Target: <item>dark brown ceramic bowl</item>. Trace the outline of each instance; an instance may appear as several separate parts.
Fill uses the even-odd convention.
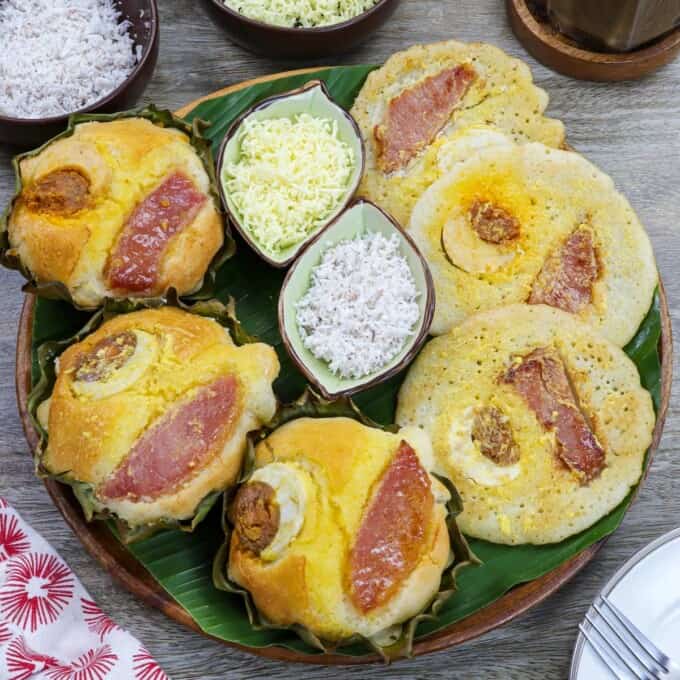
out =
[[[252,52],[272,57],[293,58],[304,58],[319,57],[339,54],[347,51],[366,39],[383,25],[393,13],[400,0],[377,0],[376,5],[363,13],[347,21],[332,25],[315,28],[293,28],[277,26],[250,19],[228,7],[220,0],[204,0],[207,10],[217,24],[223,27],[233,41]]]
[[[96,112],[109,113],[132,108],[141,96],[152,76],[156,65],[159,47],[159,25],[157,4],[156,0],[115,0],[115,4],[120,8],[122,14],[131,24],[131,34],[136,44],[142,46],[142,54],[140,60],[126,80],[113,91],[98,101],[74,113],[92,113]],[[66,128],[69,116],[65,115],[38,119],[13,118],[0,115],[0,142],[25,147],[36,147],[60,133]]]

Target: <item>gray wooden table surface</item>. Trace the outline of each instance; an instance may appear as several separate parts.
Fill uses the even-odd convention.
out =
[[[386,677],[443,678],[566,678],[578,623],[596,592],[627,558],[654,538],[680,524],[680,489],[675,480],[680,474],[680,412],[672,402],[662,443],[642,492],[621,526],[590,566],[554,596],[518,620],[465,646],[393,665],[349,668],[303,667],[268,661],[227,648],[182,628],[122,590],[84,550],[53,507],[40,482],[35,478],[16,409],[14,387],[15,337],[22,299],[20,276],[2,270],[0,279],[0,491],[61,553],[102,608],[144,642],[174,680],[269,677],[276,678]],[[492,43],[530,62],[536,80],[550,95],[549,113],[564,120],[571,144],[611,175],[638,212],[651,235],[668,294],[674,325],[680,327],[680,60],[638,83],[614,84],[581,83],[553,73],[529,58],[512,34],[506,20],[503,0],[404,0],[392,19],[369,43],[341,59],[332,59],[329,63],[379,63],[391,53],[414,43],[453,38]],[[160,63],[144,99],[174,109],[204,94],[241,80],[297,66],[256,57],[231,44],[222,32],[212,24],[199,0],[160,0],[162,29]],[[9,162],[13,151],[0,145],[0,205],[8,200],[13,183]]]

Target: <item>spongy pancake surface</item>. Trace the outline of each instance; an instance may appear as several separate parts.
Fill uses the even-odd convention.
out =
[[[577,311],[578,316],[619,346],[623,346],[633,337],[649,308],[658,279],[652,248],[647,234],[629,203],[615,188],[611,179],[577,153],[549,148],[537,143],[518,145],[510,143],[481,149],[466,161],[455,164],[452,170],[429,188],[415,207],[409,231],[431,267],[438,301],[431,330],[433,334],[445,333],[473,313],[528,300],[533,286],[547,259],[579,228],[587,229],[591,236],[600,272],[592,285],[592,301]],[[484,242],[470,225],[469,210],[476,200],[502,207],[519,223],[519,237],[510,243],[496,245]],[[444,234],[452,234],[448,245]]]
[[[365,511],[376,485],[403,440],[412,446],[425,470],[432,465],[431,446],[423,433],[407,429],[394,434],[368,427],[348,418],[300,418],[281,426],[256,447],[255,466],[258,470],[271,463],[288,465],[298,476],[299,483],[305,487],[306,505],[303,527],[280,559],[268,563],[242,549],[233,533],[229,568],[231,577],[249,590],[259,610],[268,620],[284,624],[299,623],[324,639],[339,640],[357,633],[371,636],[417,613],[437,591],[441,575],[449,555],[449,541],[445,523],[445,489],[431,476],[435,506],[431,526],[426,529],[423,557],[394,597],[384,605],[364,615],[354,608],[349,599],[346,578],[349,552],[362,523]]]
[[[438,157],[441,149],[456,132],[474,125],[489,124],[496,126],[520,142],[531,140],[559,148],[564,142],[564,128],[562,122],[542,116],[549,100],[547,94],[533,84],[530,70],[523,62],[488,44],[449,41],[426,45],[418,45],[390,57],[383,66],[369,75],[351,110],[361,130],[366,148],[366,171],[358,192],[389,212],[406,228],[413,207],[423,191],[441,175]],[[374,128],[381,123],[390,101],[404,91],[430,76],[460,65],[467,65],[475,71],[476,77],[442,131],[429,146],[404,169],[386,175],[378,167]]]
[[[151,294],[158,294],[172,285],[181,293],[191,292],[198,287],[212,258],[223,242],[223,224],[216,205],[209,195],[210,181],[202,162],[185,134],[176,129],[160,127],[145,119],[130,118],[109,122],[90,122],[77,125],[73,134],[50,144],[37,155],[22,160],[19,167],[24,191],[51,172],[63,169],[75,169],[90,181],[90,198],[87,207],[69,216],[37,211],[29,208],[21,198],[16,202],[9,221],[9,233],[11,244],[25,265],[40,282],[60,281],[68,288],[75,302],[85,307],[96,307],[106,295],[112,296],[105,279],[104,272],[108,257],[129,215],[170,173],[179,170],[192,180],[196,188],[208,198],[192,222],[170,240],[161,262],[157,287]]]
[[[411,368],[399,394],[396,420],[400,426],[418,426],[430,435],[440,469],[451,478],[463,498],[464,509],[458,522],[464,533],[494,542],[510,544],[557,542],[592,525],[620,503],[640,477],[645,453],[651,442],[655,418],[650,394],[642,388],[636,367],[623,352],[570,314],[542,305],[515,305],[473,316],[450,333],[431,340]],[[557,458],[555,432],[544,428],[514,387],[499,381],[514,358],[544,347],[557,349],[564,364],[581,408],[605,452],[605,466],[599,477],[586,484]],[[490,405],[500,410],[508,420],[520,454],[516,470],[500,479],[489,478],[488,467],[495,465],[483,455],[471,436],[471,417],[475,410]]]
[[[272,418],[276,404],[271,385],[277,374],[279,366],[274,349],[264,344],[235,345],[226,330],[215,321],[173,308],[167,307],[116,316],[80,342],[68,348],[60,357],[60,368],[50,401],[48,425],[49,441],[42,463],[54,474],[67,472],[71,478],[96,487],[115,471],[144,432],[176,404],[185,400],[223,376],[234,376],[238,383],[235,424],[221,450],[213,452],[210,460],[202,470],[197,471],[174,493],[146,501],[115,500],[107,502],[107,507],[117,512],[132,524],[140,524],[159,517],[180,518],[190,516],[198,503],[210,492],[222,488],[235,480],[245,448],[245,434]],[[128,362],[103,381],[87,383],[89,389],[84,393],[75,377],[79,361],[103,340],[127,332],[143,334],[146,340]],[[125,373],[132,370],[137,379],[133,382],[124,381]]]

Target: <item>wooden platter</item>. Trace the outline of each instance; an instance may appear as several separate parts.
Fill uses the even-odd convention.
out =
[[[118,541],[103,522],[86,523],[78,502],[69,487],[52,480],[45,480],[45,485],[54,503],[85,548],[120,584],[136,596],[186,627],[205,635],[187,612],[174,600]],[[456,623],[416,641],[413,650],[415,656],[455,646],[479,636],[512,620],[548,597],[581,570],[595,555],[606,539],[602,539],[542,577],[516,587],[486,607]],[[22,425],[31,450],[38,446],[38,438],[27,410],[28,395],[31,388],[31,347],[35,296],[26,295],[18,328],[16,363],[16,382],[17,398]],[[645,475],[660,441],[670,398],[673,348],[670,316],[664,288],[659,284],[662,332],[659,347],[661,361],[662,383],[661,400]],[[221,643],[268,658],[294,662],[339,665],[361,664],[379,661],[380,657],[374,654],[357,657],[335,654],[306,654],[280,647],[248,647],[214,638]],[[304,69],[251,80],[219,91],[178,110],[178,115],[185,115],[201,101],[226,94],[259,82],[312,71],[318,69]]]
[[[555,71],[577,79],[599,81],[620,81],[640,78],[668,63],[680,53],[680,27],[647,45],[627,53],[599,52],[585,49],[572,40],[556,31],[549,23],[543,21],[532,12],[528,0],[506,0],[509,19],[513,31],[526,50],[539,61]]]

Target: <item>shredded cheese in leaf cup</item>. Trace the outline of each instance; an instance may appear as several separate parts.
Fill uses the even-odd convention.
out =
[[[247,111],[232,124],[224,139],[218,158],[219,185],[223,202],[234,225],[252,248],[266,261],[276,267],[285,267],[344,209],[354,194],[364,170],[364,149],[358,127],[349,114],[332,100],[322,82],[314,79],[303,87],[262,101]]]

